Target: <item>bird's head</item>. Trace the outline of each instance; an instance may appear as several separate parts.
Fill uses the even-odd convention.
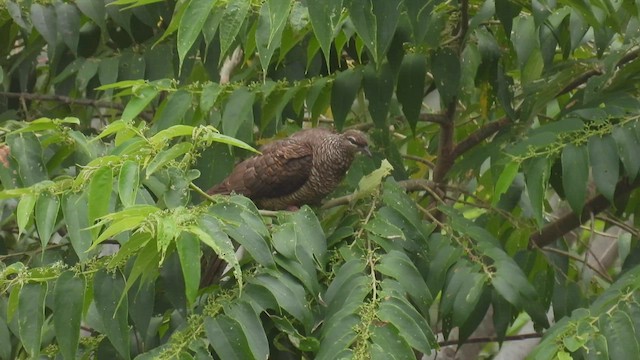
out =
[[[369,149],[367,136],[362,132],[358,130],[348,130],[341,134],[343,141],[344,145],[353,153],[362,152],[371,157],[371,153]]]

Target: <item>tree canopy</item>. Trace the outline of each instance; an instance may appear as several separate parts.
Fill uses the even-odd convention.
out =
[[[0,359],[33,358],[82,359],[420,359],[424,355],[447,357],[446,347],[460,344],[459,357],[472,359],[497,353],[500,348],[471,344],[542,338],[528,353],[530,359],[640,359],[640,176],[640,2],[628,0],[550,1],[330,0],[4,0],[0,8]],[[291,212],[262,211],[243,195],[209,196],[202,191],[224,178],[237,160],[251,156],[262,144],[314,126],[365,130],[372,141],[372,158],[358,157],[341,185],[322,206]],[[216,256],[225,261],[227,270],[209,286],[201,286],[202,261]],[[535,329],[522,335],[526,323]]]

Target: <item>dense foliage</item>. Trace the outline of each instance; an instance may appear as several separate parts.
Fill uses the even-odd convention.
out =
[[[1,125],[0,168],[0,358],[249,359],[414,359],[439,350],[450,336],[463,345],[482,324],[491,323],[493,331],[482,336],[501,343],[530,320],[543,339],[529,355],[532,359],[640,359],[640,247],[638,243],[640,214],[640,88],[640,3],[628,0],[553,1],[293,0],[6,0],[0,4],[0,118]],[[296,212],[265,212],[240,195],[207,197],[203,190],[225,177],[237,159],[249,156],[262,143],[310,126],[356,127],[369,132],[375,156],[357,159],[339,190],[321,208],[304,207]],[[201,257],[212,258],[216,254],[228,264],[228,270],[210,286],[201,288]]]

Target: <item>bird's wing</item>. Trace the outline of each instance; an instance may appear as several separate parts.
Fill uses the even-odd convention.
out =
[[[265,146],[261,149],[262,154],[248,159],[238,164],[224,181],[209,190],[208,194],[228,194],[235,192],[254,199],[265,198],[275,198],[287,195],[297,190],[306,182],[311,172],[312,164],[312,149],[309,144],[292,138],[288,138]]]

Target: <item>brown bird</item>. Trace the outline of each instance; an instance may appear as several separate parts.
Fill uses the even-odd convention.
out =
[[[297,132],[287,138],[267,144],[260,149],[262,154],[251,157],[236,165],[229,176],[220,183],[207,191],[210,195],[235,193],[244,195],[253,200],[259,208],[273,210],[294,209],[306,204],[317,204],[338,186],[352,162],[357,152],[363,152],[371,156],[366,135],[359,130],[348,130],[341,134],[325,128],[314,128]]]

